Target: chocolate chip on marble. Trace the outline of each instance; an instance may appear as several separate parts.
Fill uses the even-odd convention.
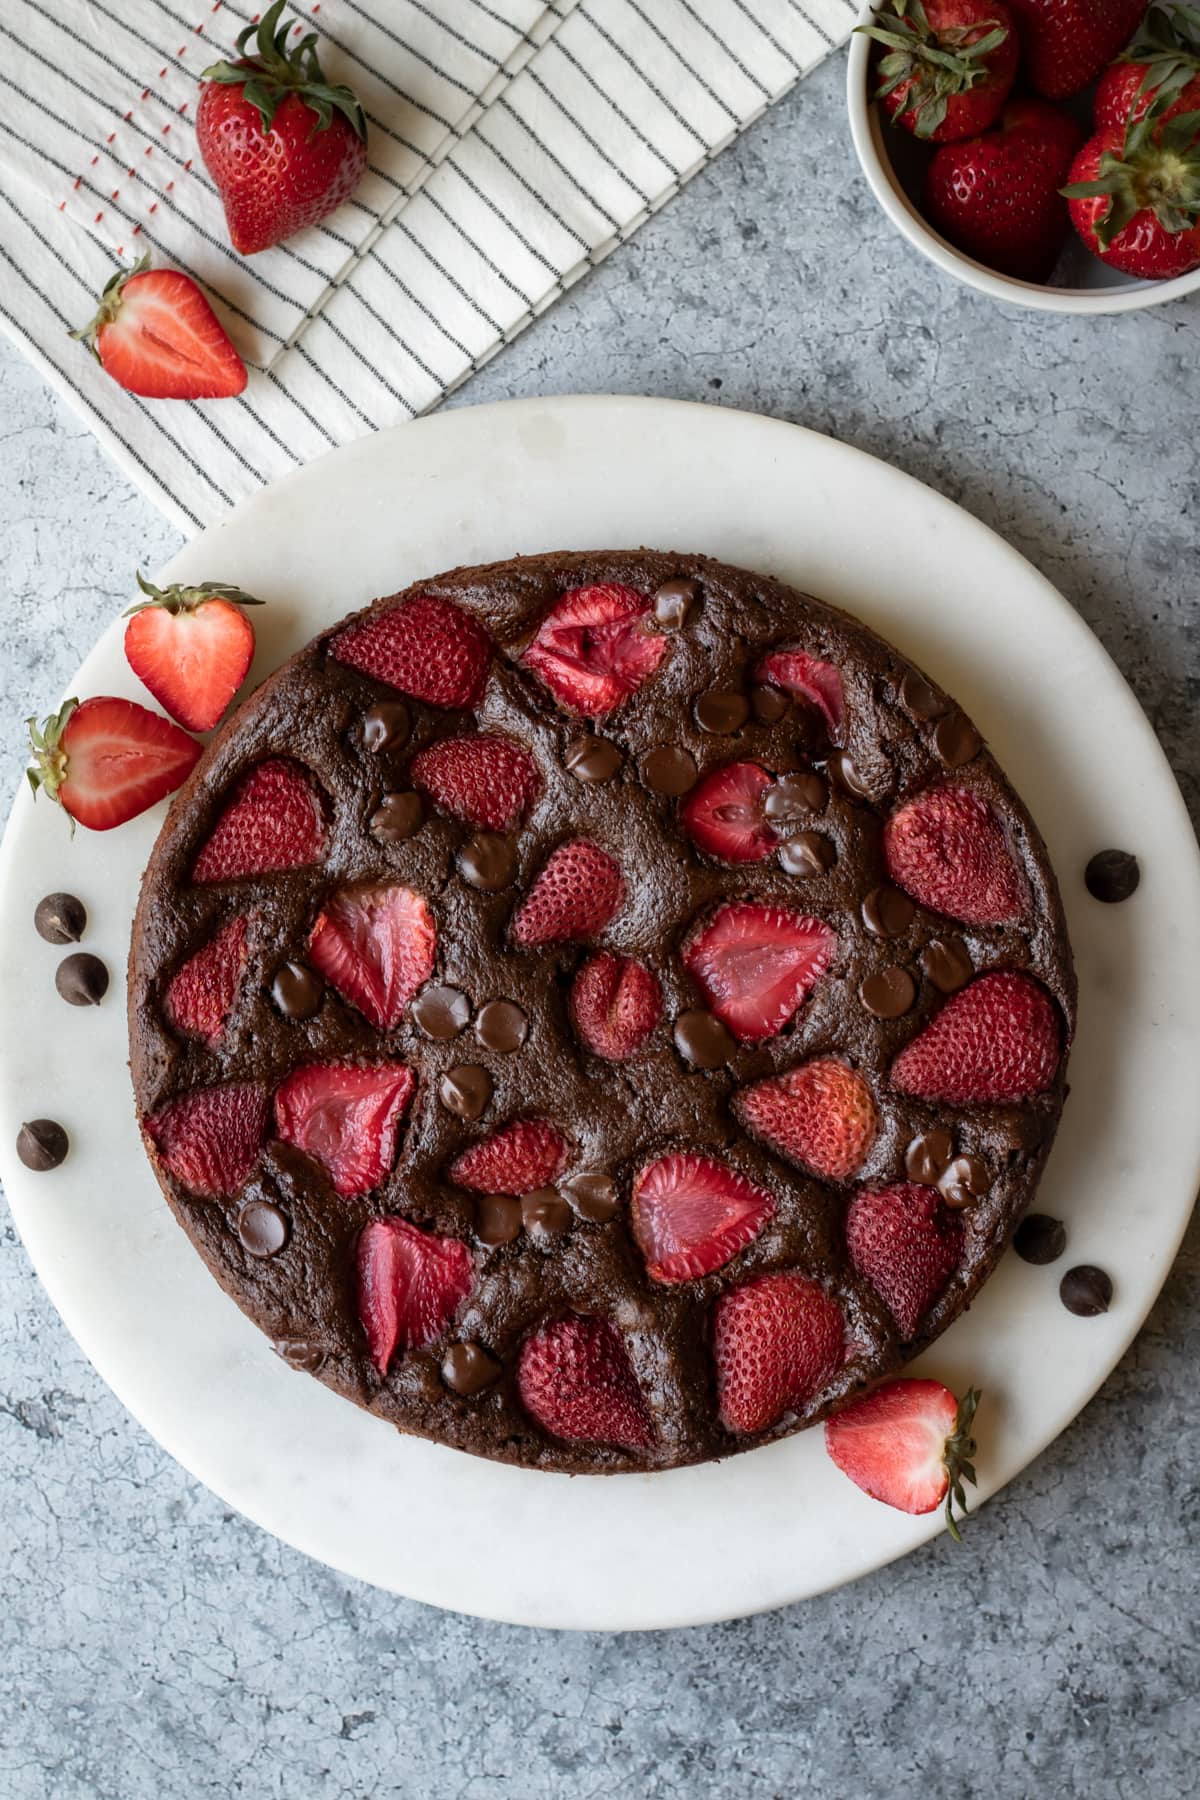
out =
[[[327,1353],[324,1347],[310,1340],[282,1338],[273,1341],[272,1347],[277,1355],[292,1369],[303,1372],[316,1373],[325,1362]]]
[[[424,819],[424,805],[420,795],[411,791],[384,794],[369,821],[369,830],[376,841],[386,845],[402,842],[412,837],[419,831]]]
[[[441,1362],[441,1377],[446,1386],[464,1398],[471,1398],[493,1385],[502,1373],[502,1364],[479,1345],[468,1343],[458,1343],[448,1348]]]
[[[1024,1261],[1037,1266],[1044,1266],[1058,1259],[1066,1249],[1067,1233],[1063,1222],[1048,1215],[1034,1213],[1027,1216],[1018,1225],[1013,1241],[1014,1250]]]
[[[915,911],[914,903],[905,893],[885,882],[870,891],[862,902],[861,915],[866,929],[876,938],[887,939],[902,935],[911,924]]]
[[[63,959],[56,970],[55,985],[60,997],[74,1007],[99,1005],[109,988],[109,974],[105,965],[98,957],[86,952],[76,952]]]
[[[925,976],[938,991],[949,994],[963,987],[971,978],[974,972],[972,960],[962,939],[956,935],[932,941],[921,950],[920,963]]]
[[[617,1212],[618,1200],[616,1185],[609,1176],[599,1173],[582,1172],[559,1183],[559,1188],[581,1218],[592,1223],[605,1223]]]
[[[956,710],[940,720],[934,732],[934,743],[938,756],[947,768],[956,769],[970,762],[979,752],[982,746],[982,741],[977,731],[964,714]]]
[[[85,906],[76,896],[62,891],[45,896],[37,905],[34,915],[35,930],[45,941],[57,945],[78,942],[86,929],[87,913]]]
[[[700,588],[698,581],[687,578],[675,578],[664,583],[656,590],[653,601],[655,622],[663,632],[672,632],[678,630],[683,626],[699,598]]]
[[[820,775],[812,771],[801,770],[783,775],[767,790],[764,802],[764,816],[773,825],[786,825],[824,809],[828,801],[828,784]]]
[[[450,1041],[462,1031],[470,1020],[471,1006],[466,995],[459,989],[446,985],[431,985],[422,990],[412,1005],[412,1018],[425,1036],[435,1041]]]
[[[277,1008],[286,1019],[301,1020],[314,1016],[319,1009],[323,998],[325,985],[323,977],[319,973],[300,963],[286,962],[275,974],[271,989],[272,998]]]
[[[940,718],[950,710],[951,702],[936,692],[932,685],[914,671],[910,671],[901,683],[900,696],[903,705],[914,719],[924,722]]]
[[[572,1209],[555,1188],[547,1187],[526,1194],[521,1201],[521,1218],[525,1231],[535,1242],[556,1239],[569,1230],[572,1222]]]
[[[911,1007],[916,997],[916,986],[912,976],[905,967],[893,965],[867,976],[859,987],[859,997],[867,1011],[882,1019],[891,1019],[903,1016]]]
[[[749,715],[749,701],[744,693],[728,689],[713,689],[699,696],[694,705],[694,716],[701,730],[712,735],[727,735],[737,731],[744,725]]]
[[[970,1154],[963,1154],[953,1158],[942,1171],[937,1183],[944,1203],[953,1210],[961,1210],[988,1192],[991,1184],[991,1178],[987,1166],[980,1157]]]
[[[586,736],[574,740],[568,745],[564,755],[565,766],[579,781],[590,784],[602,784],[613,778],[621,767],[622,758],[617,746],[607,739],[596,736]]]
[[[777,687],[765,684],[754,686],[751,692],[750,701],[752,712],[758,722],[765,725],[773,725],[779,723],[787,714],[791,705],[791,698]]]
[[[485,1245],[498,1246],[512,1242],[521,1230],[521,1203],[514,1197],[502,1195],[483,1196],[475,1204],[475,1224],[476,1234]]]
[[[1094,1265],[1079,1265],[1067,1271],[1060,1284],[1060,1297],[1066,1309],[1079,1316],[1094,1316],[1107,1312],[1113,1298],[1113,1283],[1107,1273]]]
[[[444,1073],[440,1081],[438,1091],[441,1104],[454,1115],[467,1121],[479,1120],[492,1097],[493,1087],[492,1079],[487,1070],[478,1065],[458,1065]]]
[[[677,797],[689,791],[695,784],[698,772],[695,760],[687,750],[680,747],[664,745],[651,750],[642,761],[641,771],[644,784],[653,791],[672,797]]]
[[[469,885],[483,892],[495,892],[507,887],[512,880],[516,869],[516,854],[509,840],[495,833],[481,832],[473,836],[460,851],[458,862],[460,872]]]
[[[674,1021],[674,1041],[681,1056],[695,1067],[707,1070],[719,1068],[727,1063],[736,1050],[736,1042],[727,1027],[706,1009],[689,1009],[679,1014]]]
[[[278,1253],[286,1244],[289,1233],[288,1221],[280,1209],[270,1202],[262,1199],[251,1199],[242,1206],[237,1217],[236,1227],[239,1240],[248,1254],[262,1260]]]
[[[785,873],[801,879],[814,877],[827,873],[836,861],[836,850],[831,840],[820,833],[801,832],[785,841],[777,851],[777,860]]]
[[[475,1021],[475,1035],[481,1046],[495,1053],[510,1054],[522,1047],[528,1034],[528,1018],[522,1007],[512,1001],[501,999],[487,1002],[480,1010]]]
[[[870,786],[847,751],[836,751],[829,756],[826,765],[830,778],[842,792],[855,799],[868,799],[871,794]]]
[[[1119,903],[1131,897],[1140,883],[1140,869],[1136,855],[1116,849],[1110,849],[1098,853],[1089,860],[1085,870],[1085,884],[1092,897],[1106,904]]]
[[[905,1169],[910,1180],[921,1185],[938,1186],[943,1171],[953,1158],[953,1138],[948,1130],[935,1127],[911,1140],[905,1152]]]
[[[382,701],[371,706],[363,716],[362,733],[364,748],[375,754],[401,746],[407,741],[411,727],[410,715],[407,706],[402,701]]]
[[[25,1122],[21,1126],[16,1139],[17,1154],[23,1165],[34,1172],[47,1172],[61,1165],[68,1153],[69,1139],[65,1129],[56,1121],[43,1118]]]

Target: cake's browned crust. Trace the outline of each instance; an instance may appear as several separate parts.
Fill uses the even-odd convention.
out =
[[[452,572],[407,591],[445,595],[480,618],[498,649],[475,717],[411,703],[413,735],[399,751],[371,755],[360,739],[363,712],[391,691],[327,656],[327,632],[278,669],[215,737],[171,807],[146,872],[132,937],[129,1006],[132,1075],[140,1118],[188,1090],[234,1079],[273,1088],[301,1061],[397,1056],[419,1074],[393,1175],[371,1195],[341,1200],[318,1165],[274,1143],[237,1200],[197,1200],[158,1167],[172,1209],[223,1288],[292,1360],[398,1427],[480,1454],[546,1469],[591,1473],[678,1465],[732,1453],[807,1426],[913,1356],[960,1313],[987,1278],[1034,1193],[1062,1111],[1066,1057],[1051,1091],[1022,1106],[945,1107],[900,1096],[886,1082],[889,1063],[943,1001],[919,969],[922,946],[956,931],[977,967],[1031,970],[1053,993],[1072,1032],[1076,989],[1059,893],[1038,831],[986,748],[952,777],[996,804],[1033,898],[1020,927],[966,927],[919,908],[902,937],[881,943],[862,924],[862,898],[884,878],[881,824],[898,801],[947,778],[928,724],[914,718],[898,696],[912,665],[857,621],[778,582],[691,555],[626,551],[545,555]],[[846,748],[872,793],[855,799],[835,785],[818,826],[838,848],[830,873],[797,881],[774,861],[726,868],[692,850],[676,827],[676,802],[646,790],[637,770],[658,744],[685,744],[703,770],[740,755],[781,773],[827,755],[797,708],[775,726],[751,721],[732,737],[707,735],[693,722],[693,701],[711,687],[745,689],[764,650],[792,640],[839,667],[846,692]],[[285,1020],[270,999],[271,976],[288,957],[300,959],[323,896],[337,885],[396,877],[426,895],[438,922],[437,979],[463,989],[476,1009],[495,997],[519,1000],[531,1023],[521,1052],[495,1056],[466,1038],[433,1044],[408,1020],[381,1034],[331,991],[312,1020]],[[713,900],[753,897],[818,915],[837,929],[836,963],[781,1036],[737,1050],[726,1072],[691,1072],[674,1047],[670,1020],[699,999],[678,952],[688,927]],[[568,587],[620,582],[647,595],[674,578],[694,578],[701,597],[653,678],[595,727],[623,752],[621,775],[604,785],[582,783],[564,767],[564,749],[581,731],[517,659],[547,609]],[[514,906],[555,843],[582,834],[615,854],[624,869],[629,898],[600,943],[648,962],[662,979],[666,1013],[644,1052],[627,1064],[603,1063],[582,1050],[568,1022],[565,994],[585,949],[516,952],[506,936]],[[934,1125],[952,1129],[957,1150],[981,1156],[993,1177],[989,1193],[964,1212],[965,1258],[914,1342],[901,1342],[886,1307],[849,1266],[842,1225],[855,1187],[904,1180],[905,1146]],[[733,1436],[718,1423],[710,1335],[714,1303],[726,1289],[764,1271],[796,1267],[813,1276],[844,1304],[852,1360],[805,1408],[756,1438]],[[529,746],[545,787],[516,840],[519,873],[512,889],[486,896],[462,882],[455,857],[471,828],[435,814],[413,838],[385,848],[367,830],[382,791],[405,788],[408,762],[426,743],[479,725]],[[675,1286],[652,1283],[629,1233],[625,1208],[632,1171],[669,1148],[713,1149],[771,1192],[777,1211],[758,1238],[717,1273]],[[623,1335],[654,1420],[656,1444],[647,1454],[554,1441],[523,1412],[516,1393],[517,1347],[532,1325],[572,1310],[609,1316]],[[490,1250],[474,1234],[475,1200],[443,1179],[459,1150],[521,1114],[551,1119],[574,1144],[572,1168],[614,1175],[624,1202],[610,1223],[583,1221],[545,1247],[526,1235]],[[385,1378],[373,1366],[355,1305],[353,1251],[363,1222],[389,1212],[466,1240],[476,1260],[477,1286],[444,1341],[398,1358]],[[841,1055],[861,1069],[876,1096],[882,1127],[865,1163],[848,1184],[813,1181],[744,1135],[728,1106],[734,1087],[822,1052]],[[188,873],[239,775],[266,757],[283,754],[304,764],[324,788],[332,827],[321,866],[225,885],[193,886]],[[171,973],[237,911],[250,917],[250,964],[226,1032],[214,1050],[176,1037],[163,1020],[162,993]],[[258,1260],[243,1250],[233,1223],[248,1193],[262,1191],[288,1215],[291,1239],[280,1255]],[[477,1126],[455,1119],[437,1100],[438,1075],[463,1060],[488,1067],[495,1097]],[[439,1372],[447,1342],[482,1343],[504,1367],[496,1385],[469,1399],[449,1390]],[[916,1005],[897,1020],[873,1018],[857,997],[864,975],[901,962],[919,979]]]

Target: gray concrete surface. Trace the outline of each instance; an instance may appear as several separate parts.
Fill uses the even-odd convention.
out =
[[[1143,1335],[1084,1416],[982,1515],[964,1551],[944,1540],[854,1587],[777,1615],[661,1636],[570,1637],[489,1626],[393,1600],[311,1564],[229,1513],[144,1436],[87,1366],[46,1300],[6,1219],[0,1273],[0,1800],[311,1800],[330,1797],[777,1796],[1183,1800],[1196,1792],[1197,1576],[1200,1233],[1194,1230]],[[938,276],[891,236],[856,175],[843,119],[839,57],[757,127],[629,245],[490,366],[454,403],[559,391],[649,391],[768,411],[838,435],[913,472],[999,529],[1055,581],[1115,655],[1154,722],[1195,812],[1200,803],[1196,412],[1200,399],[1196,303],[1116,320],[1075,321],[1001,311]],[[160,563],[177,540],[26,366],[0,347],[0,514],[3,789],[18,780],[23,716],[46,708],[129,592],[133,569]]]

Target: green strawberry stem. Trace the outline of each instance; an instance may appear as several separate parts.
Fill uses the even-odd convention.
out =
[[[1117,61],[1146,64],[1146,72],[1140,85],[1139,94],[1155,93],[1160,102],[1173,100],[1200,69],[1200,8],[1179,2],[1175,4],[1158,4],[1151,6],[1133,38]]]
[[[1121,152],[1106,150],[1101,157],[1097,175],[1093,180],[1071,183],[1060,190],[1066,198],[1108,197],[1108,204],[1099,212],[1093,227],[1097,242],[1103,249],[1144,210],[1152,212],[1164,230],[1172,236],[1192,228],[1200,221],[1200,109],[1161,123],[1166,103],[1160,98],[1144,117],[1128,126]]]
[[[935,37],[921,0],[891,0],[892,11],[876,13],[873,24],[856,27],[856,31],[885,46],[890,52],[879,60],[878,72],[882,80],[874,95],[880,101],[904,83],[911,83],[905,104],[892,121],[897,124],[902,114],[914,113],[916,137],[929,138],[945,120],[949,98],[967,93],[988,75],[985,59],[1006,40],[1009,31],[996,20],[981,21],[977,26],[947,28]],[[970,33],[981,30],[984,34],[969,43]]]
[[[948,1480],[945,1514],[947,1529],[956,1542],[961,1543],[962,1539],[954,1513],[954,1505],[958,1506],[963,1516],[969,1511],[962,1482],[978,1483],[973,1461],[977,1446],[971,1431],[975,1414],[981,1395],[979,1390],[970,1388],[959,1403],[954,1430],[945,1443],[943,1454]]]
[[[136,579],[140,590],[147,598],[127,609],[123,617],[129,617],[153,607],[160,607],[174,615],[197,610],[207,602],[217,599],[224,599],[240,607],[266,604],[234,585],[217,582],[207,582],[195,585],[173,584],[162,590],[150,582],[138,571]]]
[[[78,697],[71,697],[64,702],[58,713],[49,715],[39,726],[34,715],[26,720],[33,765],[25,771],[35,798],[39,791],[44,791],[48,798],[59,804],[59,788],[67,776],[69,760],[62,742],[69,720],[79,705]],[[73,836],[75,821],[71,819],[71,831]]]
[[[258,110],[264,134],[271,132],[277,108],[289,94],[296,94],[316,116],[309,138],[330,127],[335,109],[347,120],[358,137],[365,142],[367,136],[366,121],[358,98],[348,86],[328,83],[316,52],[317,34],[309,32],[289,49],[288,40],[292,25],[278,25],[286,0],[275,0],[256,25],[252,22],[238,35],[235,45],[242,62],[221,61],[203,70],[201,79],[242,87],[245,100]]]

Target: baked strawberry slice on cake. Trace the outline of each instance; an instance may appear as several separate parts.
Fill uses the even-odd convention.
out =
[[[634,694],[658,667],[667,649],[667,640],[649,628],[654,620],[650,600],[624,586],[602,585],[577,588],[564,594],[542,621],[523,659],[567,711],[597,719]]]
[[[353,1064],[308,1064],[293,1071],[276,1090],[273,1103],[277,1136],[323,1163],[338,1194],[347,1197],[366,1193],[380,1184],[394,1165],[399,1128],[416,1084],[412,1071],[401,1063],[364,1066]]]
[[[742,902],[720,907],[691,937],[684,952],[684,964],[702,990],[711,1011],[742,1043],[772,1037],[787,1024],[817,981],[830,967],[838,949],[835,931],[820,920],[779,907],[753,902]]]

